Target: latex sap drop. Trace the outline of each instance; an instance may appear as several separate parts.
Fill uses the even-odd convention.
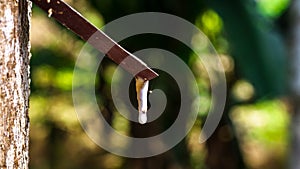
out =
[[[138,108],[139,116],[138,120],[140,124],[145,124],[147,121],[147,98],[149,83],[149,81],[145,79],[138,77],[136,77],[136,90],[137,94]]]
[[[139,112],[139,119],[138,119],[140,124],[145,124],[147,121],[147,113],[145,112]]]

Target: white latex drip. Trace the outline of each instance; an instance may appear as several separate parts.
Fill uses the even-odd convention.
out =
[[[136,88],[138,104],[139,117],[138,120],[140,124],[145,124],[147,121],[147,97],[148,91],[149,81],[141,78],[140,77],[136,77]]]

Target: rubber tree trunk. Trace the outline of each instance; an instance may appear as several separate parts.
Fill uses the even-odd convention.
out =
[[[29,22],[31,10],[31,3],[25,0],[0,0],[0,168],[17,169],[23,169],[28,168],[29,158],[29,132],[28,101],[30,92],[29,65],[30,48],[29,41]]]
[[[290,8],[289,15],[289,34],[288,39],[290,55],[289,60],[290,58],[290,70],[291,74],[290,81],[290,90],[292,94],[291,96],[292,100],[293,112],[291,119],[291,134],[290,161],[290,169],[298,169],[300,165],[300,122],[300,76],[300,21],[299,23],[300,15],[300,0],[293,0]]]

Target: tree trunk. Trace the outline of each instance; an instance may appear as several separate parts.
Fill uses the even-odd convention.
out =
[[[28,154],[29,150],[29,128],[28,105],[28,101],[30,92],[29,81],[30,83],[29,74],[29,58],[30,54],[29,35],[29,22],[31,10],[31,3],[26,0],[0,0],[0,76],[0,137],[0,168],[17,168],[19,169],[28,168],[29,158]]]

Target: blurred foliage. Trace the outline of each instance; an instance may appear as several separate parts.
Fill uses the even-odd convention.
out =
[[[228,115],[233,122],[234,129],[247,167],[252,169],[265,168],[284,168],[288,143],[288,131],[287,127],[289,123],[288,111],[284,102],[280,100],[280,96],[285,94],[286,82],[286,55],[284,43],[272,19],[279,16],[287,7],[289,0],[278,0],[274,1],[262,0],[257,1],[226,0],[222,1],[190,0],[185,1],[175,0],[131,0],[127,1],[117,0],[92,0],[88,1],[78,0],[65,1],[75,8],[98,27],[122,16],[138,12],[157,11],[173,14],[184,18],[198,26],[209,38],[219,53],[224,66],[228,84],[230,107]],[[101,168],[106,169],[141,168],[136,163],[137,159],[124,158],[108,153],[93,143],[83,131],[77,119],[72,100],[72,82],[73,68],[77,57],[84,43],[79,38],[52,19],[47,17],[46,13],[34,6],[33,10],[31,40],[32,44],[31,75],[32,80],[31,87],[30,111],[31,125],[31,159],[30,168],[34,169]],[[188,136],[178,145],[169,152],[159,156],[145,159],[148,163],[153,161],[163,159],[163,164],[167,163],[168,167],[160,168],[189,168],[198,169],[206,167],[205,159],[208,154],[206,146],[197,142],[201,126],[209,109],[211,100],[209,79],[203,65],[191,51],[177,41],[170,38],[157,35],[139,35],[123,40],[120,44],[132,52],[146,48],[155,47],[171,51],[181,57],[191,68],[197,79],[199,91],[201,95],[199,117]],[[152,133],[145,128],[141,129],[123,118],[116,111],[111,99],[110,92],[111,77],[116,67],[112,62],[105,60],[100,69],[97,85],[98,100],[102,103],[101,108],[114,128],[123,133],[140,136],[138,132],[143,131]],[[171,107],[178,104],[177,96],[172,93],[172,87],[166,78],[152,84],[165,90],[168,94]],[[158,124],[167,127],[177,117],[172,114],[173,109],[169,107]],[[196,49],[198,44],[196,40],[193,44]]]
[[[268,17],[272,17],[272,18],[280,16],[286,9],[288,6],[290,2],[290,0],[259,0],[257,1],[259,9],[262,13],[264,15]]]
[[[278,33],[273,25],[268,23],[261,17],[259,17],[256,6],[251,0],[243,1],[236,0],[232,4],[233,0],[228,0],[221,3],[214,1],[210,1],[209,3],[220,15],[224,21],[224,28],[226,32],[227,38],[231,46],[231,54],[235,61],[236,70],[237,76],[247,79],[254,87],[256,89],[255,96],[257,98],[269,96],[276,96],[285,93],[286,87],[285,81],[287,81],[286,77],[286,52],[282,38]]]
[[[288,140],[289,136],[287,131],[289,130],[287,125],[290,121],[288,114],[283,112],[287,112],[287,108],[284,102],[276,100],[269,100],[249,105],[237,106],[232,109],[231,117],[233,120],[236,127],[235,127],[239,136],[240,145],[241,145],[249,168],[286,168],[286,164],[288,148]],[[275,160],[279,163],[274,163]]]

